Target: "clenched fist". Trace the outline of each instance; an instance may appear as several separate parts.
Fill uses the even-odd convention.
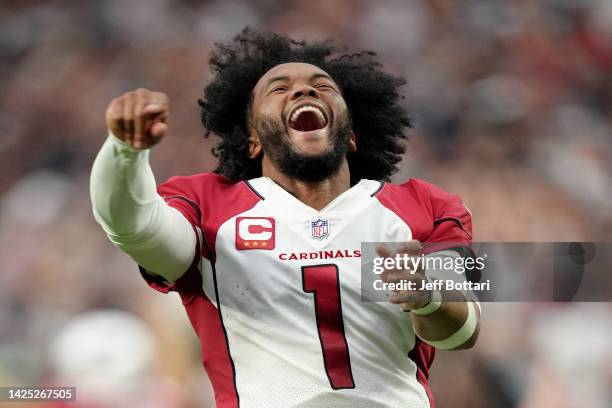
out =
[[[108,129],[119,139],[140,150],[149,148],[158,143],[164,136],[168,128],[166,121],[169,114],[169,99],[164,93],[151,91],[141,88],[134,91],[128,92],[112,100],[106,111],[106,121]]]

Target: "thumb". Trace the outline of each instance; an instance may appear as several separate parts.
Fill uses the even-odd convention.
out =
[[[161,104],[155,103],[150,103],[152,104],[148,104],[143,108],[142,113],[146,115],[155,115],[167,111],[167,107]]]
[[[168,129],[168,125],[166,123],[160,122],[156,122],[151,126],[150,131],[151,136],[155,138],[159,138],[163,137],[166,133]]]

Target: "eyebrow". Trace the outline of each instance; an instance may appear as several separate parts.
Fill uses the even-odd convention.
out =
[[[333,82],[333,80],[328,74],[322,73],[315,73],[310,77],[310,81],[315,80],[313,79],[323,78],[327,79]]]
[[[290,77],[286,76],[278,76],[272,78],[268,80],[266,85],[266,89],[273,83],[279,81],[286,81],[290,80]],[[328,74],[322,73],[314,73],[309,79],[309,81],[320,78],[324,78],[333,81],[333,80]]]

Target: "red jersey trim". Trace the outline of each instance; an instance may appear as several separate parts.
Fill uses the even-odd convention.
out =
[[[210,378],[215,394],[217,408],[238,408],[240,400],[236,383],[236,372],[230,349],[227,332],[223,322],[218,286],[218,272],[215,265],[216,257],[215,245],[217,233],[220,227],[231,218],[249,210],[263,199],[244,182],[235,183],[216,174],[200,174],[192,176],[172,178],[160,187],[160,193],[170,205],[179,210],[189,221],[192,225],[198,241],[193,264],[186,273],[173,284],[168,284],[143,272],[143,276],[149,285],[158,290],[165,293],[171,290],[177,291],[180,295],[191,323],[201,343],[201,352],[203,364]],[[202,257],[209,259],[212,267],[215,294],[217,301],[216,306],[206,295],[202,287],[202,276],[198,266]]]
[[[417,337],[415,335],[415,347],[408,353],[408,357],[416,364],[417,369],[416,376],[417,380],[423,387],[426,393],[431,408],[435,408],[435,402],[432,391],[428,383],[429,373],[429,368],[433,362],[435,354],[435,348],[425,343]]]

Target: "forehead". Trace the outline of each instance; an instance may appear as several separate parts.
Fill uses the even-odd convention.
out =
[[[284,63],[275,66],[266,72],[258,81],[253,90],[256,92],[268,83],[271,79],[275,78],[286,77],[290,79],[308,79],[314,74],[324,74],[330,76],[324,70],[312,64],[296,62],[289,63]]]

